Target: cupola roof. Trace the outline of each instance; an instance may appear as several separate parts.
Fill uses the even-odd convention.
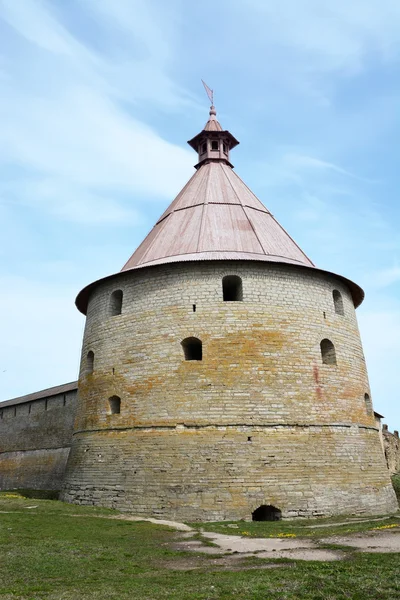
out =
[[[198,153],[198,162],[195,166],[196,172],[160,217],[150,232],[122,268],[121,272],[170,263],[212,260],[239,260],[283,263],[323,272],[318,269],[274,217],[234,171],[230,159],[230,151],[240,143],[229,131],[223,129],[216,117],[216,110],[212,104],[209,118],[203,130],[187,143]],[[356,306],[362,302],[364,294],[359,286],[343,277],[338,276],[349,286]],[[82,290],[76,300],[78,308],[85,313],[88,299],[95,282]]]
[[[216,117],[215,106],[210,107],[210,117],[202,131],[187,143],[198,153],[197,171],[159,219],[149,234],[123,267],[122,271],[151,265],[192,260],[244,259],[299,264],[314,268],[313,263],[275,219],[271,213],[235,173],[229,159],[230,150],[239,143],[230,132],[223,129]]]

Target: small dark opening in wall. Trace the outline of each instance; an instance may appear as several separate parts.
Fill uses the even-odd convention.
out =
[[[333,290],[332,294],[334,303],[335,313],[336,313],[343,316],[344,314],[344,310],[343,301],[341,293],[337,290]]]
[[[373,413],[372,404],[369,394],[365,393],[364,396],[365,405],[367,413],[367,414],[371,414]]]
[[[282,516],[281,510],[271,505],[262,505],[252,513],[252,521],[276,521],[281,520]]]
[[[89,351],[87,355],[86,364],[86,370],[87,374],[89,374],[93,373],[94,367],[94,355],[93,351]]]
[[[250,436],[248,436],[247,439],[248,442],[251,442],[252,441],[252,437]]]
[[[65,393],[63,396],[63,406],[66,406],[67,400]]]
[[[115,395],[109,398],[110,413],[113,414],[120,414],[121,400],[118,396]]]
[[[196,304],[194,304],[192,305],[193,311],[194,312],[196,312]]]
[[[28,414],[31,414],[32,405],[30,403],[28,406]]]
[[[197,338],[191,337],[183,340],[181,343],[183,349],[185,360],[190,361],[202,361],[202,342]]]
[[[212,141],[211,145],[211,149],[213,150],[217,150],[219,149],[219,145],[218,141]]]
[[[223,277],[222,283],[223,289],[223,301],[243,301],[243,295],[242,282],[241,278],[235,275],[232,275]]]
[[[324,310],[323,315],[324,319],[326,319],[326,313]]]
[[[48,399],[45,399],[45,411],[49,410],[48,409]]]
[[[123,294],[122,290],[116,290],[111,294],[110,298],[109,309],[109,315],[112,316],[116,316],[121,314],[122,310]]]
[[[327,339],[323,339],[320,344],[321,354],[323,364],[331,365],[335,365],[337,364],[335,347],[331,341]]]
[[[14,407],[14,417],[16,417],[17,413],[17,409],[18,408]]]
[[[207,144],[205,143],[203,143],[201,147],[201,153],[202,153],[206,152],[207,148]]]

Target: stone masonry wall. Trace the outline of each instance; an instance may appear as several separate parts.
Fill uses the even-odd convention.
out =
[[[62,394],[53,395],[26,402],[20,399],[15,402],[0,403],[0,490],[29,488],[34,489],[56,490],[61,488],[72,439],[73,423],[75,414],[77,390],[73,390]]]
[[[391,474],[400,473],[400,443],[398,430],[393,433],[389,432],[386,425],[384,424],[382,434],[383,432],[383,439],[385,455],[389,470]]]
[[[236,262],[170,264],[126,273],[99,284],[90,299],[83,346],[75,433],[63,496],[68,501],[109,505],[143,514],[195,520],[251,518],[251,512],[261,504],[272,504],[281,509],[284,516],[349,513],[382,513],[396,510],[397,504],[390,483],[371,406],[364,401],[364,394],[371,396],[353,303],[348,289],[341,280],[307,269],[266,263]],[[243,281],[243,302],[223,302],[222,277],[237,274]],[[203,343],[203,361],[184,361],[181,341],[188,337],[198,337]],[[327,337],[336,348],[337,365],[322,364],[320,342]],[[108,316],[111,292],[123,290],[122,315]],[[335,289],[343,295],[344,315],[335,313],[332,294]],[[115,394],[121,398],[121,414],[110,414],[108,399]],[[94,373],[87,373],[87,353],[94,352]]]

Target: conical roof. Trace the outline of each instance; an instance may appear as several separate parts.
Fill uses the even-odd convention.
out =
[[[121,273],[132,270],[177,262],[215,260],[234,260],[259,261],[288,264],[322,273],[330,273],[318,269],[277,221],[269,211],[236,174],[230,161],[230,151],[239,143],[229,131],[223,129],[216,118],[215,108],[211,106],[210,117],[203,130],[187,143],[199,153],[195,173],[182,190],[160,217],[151,231],[122,268]],[[99,282],[119,274],[113,274],[89,285],[79,293],[76,302],[78,308],[85,314],[90,293]],[[362,302],[364,294],[359,286],[346,278],[336,275],[349,286],[356,307]]]
[[[230,166],[222,162],[208,162],[201,166],[156,223],[153,229],[123,267],[122,271],[159,264],[192,260],[215,260],[222,259],[275,261],[314,267],[311,261],[279,224],[268,210],[243,182]]]

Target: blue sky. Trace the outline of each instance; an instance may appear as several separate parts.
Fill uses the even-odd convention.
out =
[[[314,0],[229,0],[192,2],[179,0],[0,0],[0,221],[2,225],[0,256],[1,315],[0,394],[1,400],[76,379],[84,320],[74,307],[75,294],[88,283],[104,275],[118,271],[192,173],[196,156],[185,143],[204,126],[209,106],[199,78],[214,88],[218,118],[242,142],[231,157],[239,174],[319,267],[343,274],[359,283],[366,291],[366,300],[357,312],[367,360],[375,409],[384,414],[391,429],[400,427],[399,361],[400,351],[400,224],[398,150],[400,134],[400,3],[396,0],[337,0],[333,3]]]

